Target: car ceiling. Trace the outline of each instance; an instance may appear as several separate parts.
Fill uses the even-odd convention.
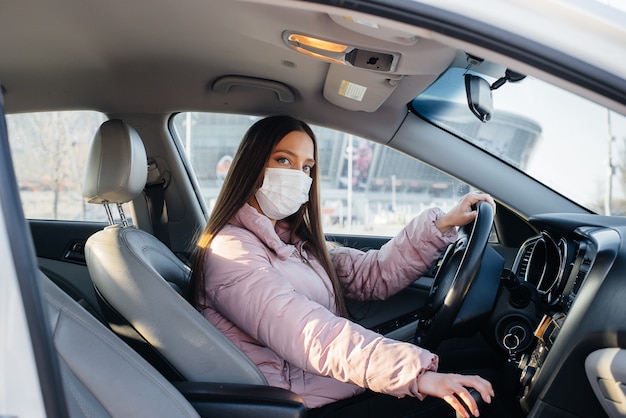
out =
[[[148,2],[136,0],[101,2],[78,0],[5,0],[0,15],[0,79],[4,89],[7,113],[62,109],[92,109],[111,114],[138,113],[168,114],[188,110],[258,114],[291,113],[321,125],[346,127],[363,136],[385,143],[390,138],[406,113],[406,103],[432,82],[453,60],[457,52],[429,39],[427,31],[405,32],[396,28],[368,32],[367,25],[386,26],[383,20],[353,25],[359,13],[351,13],[352,24],[344,18],[345,11],[303,2],[259,2],[224,0],[166,0],[158,2],[158,7],[145,7]],[[320,61],[292,51],[283,41],[282,34],[286,29],[356,46],[400,54],[399,67],[392,73],[374,72]],[[325,85],[350,76],[372,88],[374,101],[364,110],[332,97],[324,98]],[[235,83],[224,91],[214,91],[211,86],[221,77],[234,75],[279,82],[295,93],[293,103],[281,102],[273,90]],[[368,132],[359,132],[359,126],[368,126]]]

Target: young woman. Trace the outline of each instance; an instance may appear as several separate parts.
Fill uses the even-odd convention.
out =
[[[401,290],[427,271],[446,247],[456,239],[456,227],[472,221],[476,215],[470,207],[480,200],[494,201],[486,194],[469,193],[447,215],[438,209],[427,210],[409,223],[399,234],[379,250],[365,252],[326,244],[321,226],[316,137],[307,124],[290,116],[274,116],[260,120],[248,130],[234,158],[209,221],[197,243],[191,287],[192,301],[208,319],[256,363],[271,385],[288,389],[301,395],[312,414],[338,409],[336,401],[349,398],[361,401],[363,389],[386,395],[368,395],[367,403],[394,404],[385,408],[386,416],[391,416],[389,408],[402,410],[402,414],[425,411],[431,407],[423,399],[441,398],[463,416],[469,416],[456,395],[474,410],[478,409],[467,388],[475,388],[488,404],[494,395],[491,383],[477,376],[437,373],[438,356],[415,345],[389,339],[364,328],[348,319],[344,299],[371,300],[384,299]]]

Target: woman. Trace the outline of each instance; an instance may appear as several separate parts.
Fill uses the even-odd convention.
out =
[[[258,121],[246,133],[233,160],[209,221],[198,242],[192,278],[192,301],[210,321],[256,363],[271,385],[288,389],[302,396],[307,407],[317,412],[333,408],[324,406],[361,393],[365,389],[390,396],[380,396],[386,400],[409,397],[422,400],[428,395],[444,400],[463,416],[469,416],[456,396],[460,397],[474,412],[478,407],[466,388],[475,388],[487,404],[494,394],[490,383],[480,377],[437,373],[438,356],[414,345],[385,338],[350,321],[347,317],[344,297],[361,300],[386,299],[426,272],[442,251],[456,239],[456,227],[470,222],[476,215],[470,207],[480,200],[494,201],[486,194],[469,194],[447,214],[438,209],[428,210],[413,220],[393,239],[379,250],[364,252],[348,248],[327,246],[321,227],[316,137],[307,124],[290,116],[273,116]],[[425,403],[413,400],[405,409],[424,409]]]

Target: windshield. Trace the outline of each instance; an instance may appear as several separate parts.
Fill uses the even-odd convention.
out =
[[[417,114],[438,126],[451,132],[489,152],[582,206],[601,214],[626,215],[626,162],[624,158],[626,146],[626,117],[540,80],[530,77],[514,82],[507,82],[491,91],[493,99],[493,112],[489,121],[483,123],[470,111],[465,86],[465,73],[477,74],[491,85],[499,78],[478,73],[465,68],[453,67],[413,101],[412,106]]]

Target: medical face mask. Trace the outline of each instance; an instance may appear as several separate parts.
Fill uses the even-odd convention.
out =
[[[301,205],[308,201],[310,187],[312,183],[312,179],[300,170],[280,168],[266,168],[262,187],[258,189],[255,195],[257,201],[264,214],[270,218],[276,220],[281,220],[297,212]]]

